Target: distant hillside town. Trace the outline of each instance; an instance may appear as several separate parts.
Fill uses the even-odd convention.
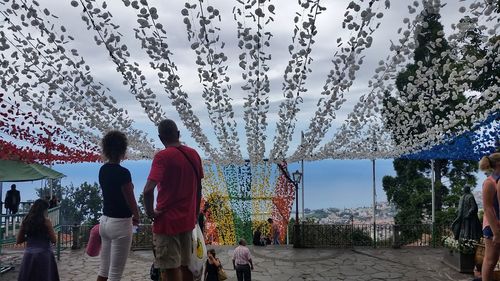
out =
[[[372,215],[373,211],[372,206],[362,206],[364,207],[348,208],[328,208],[312,210],[308,208],[303,209],[307,220],[322,224],[373,224],[373,217]],[[388,202],[378,202],[376,212],[376,224],[394,224],[394,217],[397,212],[396,208]],[[481,190],[476,190],[472,192],[476,200],[479,209],[483,209],[482,196]]]
[[[369,224],[373,223],[373,206],[365,207],[347,208],[340,209],[338,208],[330,208],[313,210],[306,208],[304,212],[308,220],[321,224]],[[386,202],[378,202],[376,208],[376,224],[393,224],[396,213],[395,207]]]

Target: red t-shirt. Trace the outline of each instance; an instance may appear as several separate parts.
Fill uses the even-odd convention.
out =
[[[162,212],[155,220],[153,224],[153,232],[158,234],[173,235],[193,230],[196,224],[197,219],[196,208],[197,186],[198,180],[192,165],[183,153],[174,147],[169,147],[155,154],[148,180],[156,181],[158,190],[156,210]],[[194,149],[185,146],[178,147],[187,155],[198,170],[198,175],[203,176],[203,170],[200,157]]]

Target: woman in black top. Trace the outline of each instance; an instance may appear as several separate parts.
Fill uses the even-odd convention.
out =
[[[103,215],[100,221],[99,232],[101,237],[100,268],[97,281],[109,281],[120,280],[123,272],[130,248],[132,240],[132,225],[139,225],[139,213],[133,190],[133,186],[130,173],[127,169],[121,166],[120,162],[124,159],[127,147],[127,139],[125,135],[118,131],[110,131],[104,137],[102,141],[102,151],[107,161],[101,168],[99,172],[99,181],[103,197]]]
[[[216,257],[216,253],[214,249],[211,249],[207,251],[208,258],[206,262],[205,281],[219,281],[218,274],[218,270],[221,265],[220,260]]]

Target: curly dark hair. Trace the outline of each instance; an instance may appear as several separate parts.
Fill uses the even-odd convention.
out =
[[[47,211],[49,207],[49,203],[45,200],[41,199],[37,199],[31,207],[28,213],[22,222],[22,226],[27,237],[33,237],[48,236],[48,229],[46,223],[45,211]]]
[[[117,131],[109,131],[103,138],[101,142],[102,150],[103,154],[108,160],[113,161],[120,161],[125,154],[127,149],[128,143],[127,138],[123,132]]]

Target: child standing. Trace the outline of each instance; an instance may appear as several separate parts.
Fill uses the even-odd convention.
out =
[[[16,244],[27,242],[19,274],[18,281],[30,281],[34,280],[41,281],[59,281],[58,269],[53,252],[51,248],[51,243],[56,243],[56,236],[52,225],[47,216],[47,212],[49,207],[49,203],[42,199],[38,199],[33,204],[25,218],[24,218],[17,236]]]

